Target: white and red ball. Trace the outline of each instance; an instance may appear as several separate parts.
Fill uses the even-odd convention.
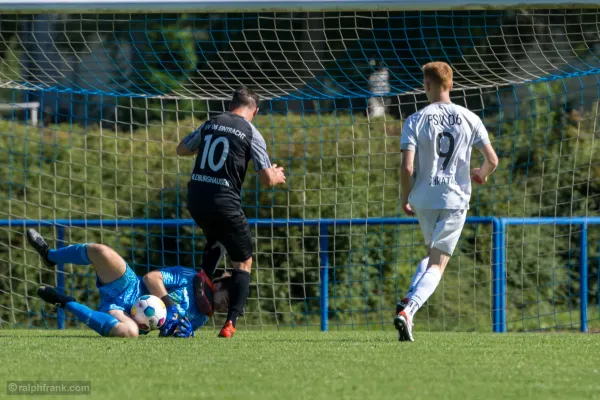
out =
[[[147,332],[158,329],[163,325],[166,319],[167,311],[164,302],[158,297],[151,295],[143,295],[132,305],[130,314],[141,330]]]

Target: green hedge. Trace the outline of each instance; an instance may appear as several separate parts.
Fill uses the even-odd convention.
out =
[[[133,132],[64,125],[41,128],[24,127],[15,121],[1,121],[0,126],[0,219],[75,219],[190,218],[185,208],[186,186],[193,160],[175,157],[175,145],[184,133],[171,126],[153,126]],[[400,120],[370,120],[353,114],[296,115],[260,115],[255,123],[264,135],[273,161],[285,167],[289,186],[275,189],[260,188],[252,167],[244,185],[243,206],[249,218],[366,218],[399,216]],[[598,209],[597,198],[588,194],[598,192],[598,167],[592,120],[573,125],[559,114],[545,112],[510,120],[486,121],[501,160],[499,169],[486,186],[474,188],[470,215],[520,216],[591,215]],[[330,231],[330,324],[338,328],[387,326],[397,298],[403,296],[415,266],[425,251],[418,225],[337,227]],[[578,266],[577,233],[575,227],[510,227],[507,250],[509,328],[518,330],[559,327],[577,321]],[[317,227],[255,228],[255,261],[251,294],[245,317],[248,326],[315,326],[318,322],[319,241]],[[491,330],[491,227],[468,225],[440,287],[416,321],[422,328],[441,330]],[[22,226],[0,227],[0,317],[3,326],[55,326],[51,311],[45,319],[34,291],[40,282],[56,284],[56,272],[42,268],[34,253],[25,250]],[[116,248],[139,273],[166,265],[198,266],[203,242],[198,228],[158,229],[68,228],[67,242],[102,242]],[[98,300],[91,268],[67,266],[67,291],[94,306]],[[591,246],[591,276],[597,276],[597,246]],[[43,233],[56,245],[53,229],[42,226]],[[590,280],[590,299],[596,299],[597,284]],[[480,154],[473,155],[473,163],[480,163]],[[191,121],[179,121],[180,126],[191,126]],[[597,238],[594,230],[590,232],[590,243]]]

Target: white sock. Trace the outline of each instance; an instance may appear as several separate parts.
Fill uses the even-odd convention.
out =
[[[423,275],[417,284],[413,294],[411,295],[409,303],[405,309],[406,313],[412,318],[418,310],[428,299],[434,292],[440,281],[442,276],[441,271],[437,268],[429,268]]]
[[[428,265],[429,261],[429,255],[419,262],[419,263],[416,268],[415,273],[410,284],[409,289],[405,297],[410,298],[414,291],[419,281],[423,275],[427,270]]]

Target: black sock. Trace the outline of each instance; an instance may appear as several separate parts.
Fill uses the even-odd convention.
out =
[[[248,272],[240,270],[234,270],[232,274],[232,285],[230,293],[230,304],[227,319],[232,321],[234,327],[235,327],[237,318],[242,312],[249,294],[249,290],[251,278],[251,274]]]
[[[203,257],[202,262],[202,268],[209,278],[212,279],[215,271],[223,258],[225,254],[225,249],[220,243],[215,241],[207,243],[204,249]]]

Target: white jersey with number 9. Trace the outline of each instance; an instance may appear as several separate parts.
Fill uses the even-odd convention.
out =
[[[468,209],[471,194],[470,161],[472,147],[481,148],[490,142],[487,131],[480,118],[468,109],[452,103],[434,103],[413,114],[406,120],[402,131],[401,150],[416,151],[415,160],[415,181],[409,197],[409,204],[419,209]]]

